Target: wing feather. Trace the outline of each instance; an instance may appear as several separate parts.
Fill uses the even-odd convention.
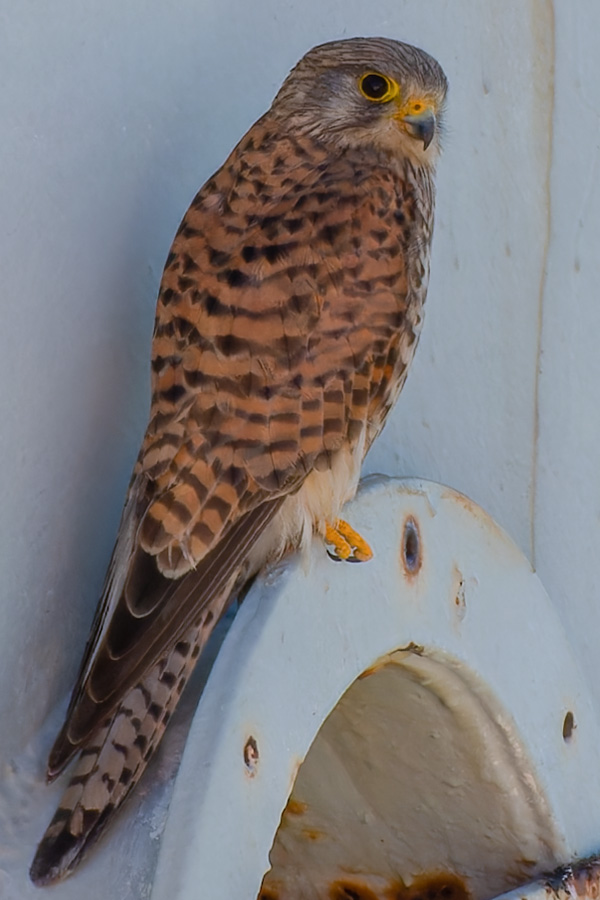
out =
[[[116,708],[122,698],[191,626],[203,624],[209,632],[218,620],[210,606],[227,590],[228,583],[232,587],[254,541],[274,515],[282,501],[277,498],[266,502],[237,521],[219,545],[193,570],[177,581],[167,579],[158,572],[153,558],[138,550],[135,562],[130,566],[129,575],[140,577],[145,589],[157,591],[160,597],[159,609],[148,614],[138,613],[127,600],[127,594],[120,594],[107,625],[104,611],[97,618],[98,634],[91,637],[86,654],[86,670],[78,682],[64,725],[51,751],[48,766],[48,778],[54,779],[96,730]],[[101,604],[110,607],[112,598],[106,596]],[[144,567],[150,570],[139,574]]]

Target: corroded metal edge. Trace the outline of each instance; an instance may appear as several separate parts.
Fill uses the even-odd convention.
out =
[[[594,855],[574,863],[559,867],[543,879],[502,895],[496,900],[575,900],[597,900],[600,896],[600,856]]]

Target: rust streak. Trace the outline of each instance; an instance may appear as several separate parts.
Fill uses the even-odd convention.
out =
[[[301,835],[310,841],[317,841],[321,840],[327,836],[323,831],[313,828],[304,828]]]
[[[401,879],[391,884],[385,894],[386,900],[469,900],[470,894],[463,879],[453,873],[428,873],[416,877],[408,886]]]
[[[296,816],[302,815],[306,812],[309,805],[292,797],[288,802],[284,815],[285,813]]]
[[[329,893],[329,900],[380,900],[377,896],[368,886],[360,882],[342,880],[333,882],[330,886]]]

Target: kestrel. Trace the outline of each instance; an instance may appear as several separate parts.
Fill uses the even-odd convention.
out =
[[[141,777],[209,635],[229,603],[258,572],[290,550],[306,548],[315,532],[323,536],[337,558],[363,560],[372,554],[366,542],[339,518],[342,506],[355,494],[363,458],[402,388],[419,338],[428,279],[434,205],[434,171],[440,148],[440,125],[448,83],[438,63],[422,50],[393,40],[357,38],[320,45],[305,54],[284,82],[268,112],[257,121],[196,196],[180,225],[167,260],[159,292],[152,349],[152,404],[149,424],[133,473],[105,585],[64,725],[50,753],[47,778],[54,779],[78,752],[81,757],[60,806],[41,841],[31,869],[32,881],[44,885],[69,873]]]

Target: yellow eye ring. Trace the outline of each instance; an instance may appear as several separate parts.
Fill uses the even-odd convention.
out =
[[[384,103],[388,102],[399,94],[399,85],[393,80],[386,76],[374,71],[369,71],[360,77],[358,84],[361,94],[371,102]]]

